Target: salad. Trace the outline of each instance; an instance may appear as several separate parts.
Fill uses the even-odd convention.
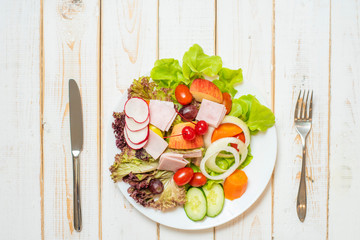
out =
[[[250,142],[251,136],[272,127],[275,123],[275,117],[271,110],[259,102],[256,97],[250,94],[239,96],[235,87],[243,81],[242,68],[233,70],[222,66],[222,59],[218,56],[207,56],[199,45],[195,44],[183,55],[182,66],[177,59],[161,59],[156,61],[150,75],[135,79],[129,88],[123,112],[113,112],[114,120],[112,124],[116,140],[115,144],[120,151],[116,154],[114,164],[110,167],[111,177],[115,182],[122,181],[129,184],[128,193],[137,203],[143,206],[164,211],[183,206],[186,214],[193,221],[203,220],[205,216],[214,217],[220,214],[226,201],[232,201],[241,197],[246,192],[248,180],[245,167],[253,160]]]

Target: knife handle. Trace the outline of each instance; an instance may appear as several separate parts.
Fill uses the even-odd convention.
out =
[[[73,156],[73,195],[74,223],[74,227],[76,231],[80,232],[82,228],[82,220],[81,209],[80,190],[80,165],[79,156]]]

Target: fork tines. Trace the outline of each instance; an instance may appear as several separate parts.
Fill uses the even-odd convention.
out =
[[[312,119],[312,109],[313,91],[311,90],[300,90],[298,98],[296,104],[294,116],[295,121],[311,121]],[[311,91],[311,95],[309,104],[308,106],[308,101],[309,97]],[[306,94],[306,98],[305,96]]]

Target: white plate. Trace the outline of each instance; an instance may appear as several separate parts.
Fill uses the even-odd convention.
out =
[[[223,210],[219,215],[214,218],[207,217],[203,220],[198,222],[194,222],[187,217],[184,211],[183,207],[178,207],[172,211],[164,212],[150,208],[146,208],[137,203],[131,198],[127,192],[129,185],[122,182],[117,183],[120,190],[129,202],[140,212],[154,221],[166,226],[179,229],[190,230],[195,230],[211,228],[225,223],[233,219],[246,211],[259,197],[266,187],[272,174],[276,160],[277,146],[277,138],[275,126],[263,133],[259,133],[251,137],[251,150],[254,157],[250,164],[243,169],[248,177],[248,183],[247,190],[241,198],[231,201],[226,199]],[[115,138],[111,124],[112,123],[108,123],[105,132],[107,140],[106,153],[105,159],[112,161],[114,157],[119,151],[115,145]],[[262,104],[267,105],[257,90],[249,84],[243,83],[237,87],[238,92],[237,97],[246,94],[252,94],[256,96]],[[123,110],[127,96],[126,91],[118,104],[113,110],[118,112]],[[109,166],[112,165],[113,162],[109,162]]]

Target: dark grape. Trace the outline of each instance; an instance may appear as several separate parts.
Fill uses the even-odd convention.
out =
[[[194,120],[197,115],[198,111],[198,109],[193,105],[186,105],[182,107],[179,112],[182,116],[182,120],[185,121],[190,121]]]
[[[152,193],[155,194],[159,194],[163,192],[164,188],[163,183],[158,179],[152,179],[150,182],[149,188]]]

